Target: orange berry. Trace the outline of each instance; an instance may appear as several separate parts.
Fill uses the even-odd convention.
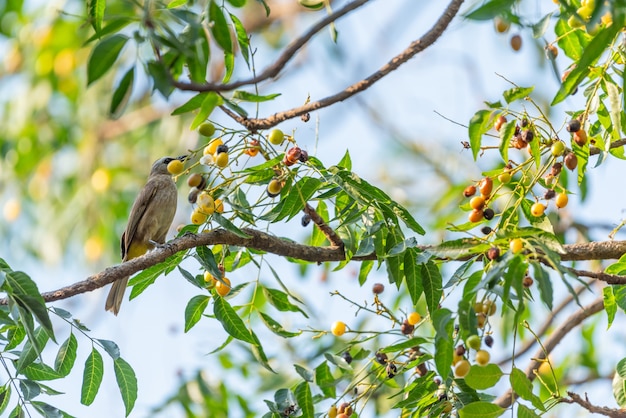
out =
[[[558,209],[563,208],[568,205],[568,195],[565,193],[560,193],[556,196],[555,203]]]
[[[469,221],[475,223],[481,221],[483,218],[483,211],[481,210],[475,210],[475,209],[470,212],[468,217]]]
[[[534,203],[531,207],[531,214],[536,217],[539,217],[543,215],[545,211],[546,207],[542,203],[536,202],[538,203]]]
[[[523,248],[523,243],[521,239],[520,238],[516,238],[512,240],[511,240],[509,245],[511,252],[515,254],[520,252]]]
[[[494,123],[494,127],[496,131],[500,131],[501,128],[507,121],[506,117],[502,115],[499,115],[496,119]]]
[[[485,203],[485,201],[484,197],[480,196],[475,196],[477,197],[473,197],[470,201],[470,207],[475,210],[480,210],[484,207]]]
[[[344,322],[340,321],[334,321],[331,327],[331,333],[336,336],[341,336],[345,333],[346,329],[346,325]]]
[[[493,180],[489,177],[485,177],[480,181],[479,186],[480,193],[484,196],[488,196],[491,194],[493,187]]]
[[[522,40],[521,36],[516,34],[517,35],[513,35],[510,40],[510,44],[512,48],[514,51],[518,51],[521,49],[522,45]]]
[[[223,297],[227,295],[230,292],[231,288],[231,284],[230,280],[226,277],[222,277],[222,281],[216,280],[215,288],[217,293],[221,296]]]
[[[420,314],[416,312],[412,312],[407,316],[407,320],[410,325],[416,325],[421,319],[421,318]]]

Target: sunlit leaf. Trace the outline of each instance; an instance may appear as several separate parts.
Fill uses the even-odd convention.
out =
[[[102,356],[95,348],[93,348],[85,363],[81,393],[81,403],[84,405],[91,405],[93,402],[102,382],[104,370]]]
[[[131,366],[123,359],[120,357],[114,360],[114,370],[118,386],[125,406],[126,416],[128,416],[132,410],[136,401],[138,388],[137,387],[137,380],[134,372]]]
[[[87,67],[87,74],[88,78],[87,83],[89,85],[100,78],[110,70],[117,59],[122,49],[128,40],[129,38],[125,35],[119,34],[115,34],[98,42],[93,49],[88,60]]]
[[[185,310],[185,324],[184,333],[188,332],[201,318],[210,300],[210,296],[204,295],[198,295],[189,300]]]

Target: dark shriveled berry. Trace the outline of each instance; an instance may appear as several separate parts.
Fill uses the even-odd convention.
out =
[[[549,200],[555,197],[556,194],[554,190],[552,189],[548,189],[544,194],[544,199]]]
[[[466,349],[464,345],[461,344],[457,346],[455,350],[457,356],[462,356],[466,353]]]
[[[306,123],[307,122],[310,120],[310,113],[307,112],[307,113],[302,114],[300,117],[302,121]]]
[[[420,363],[416,368],[416,373],[421,377],[422,377],[428,373],[428,370],[425,364],[424,363]]]
[[[523,141],[527,142],[527,143],[532,141],[534,138],[534,133],[530,130],[523,130],[521,134],[521,137]]]
[[[405,320],[404,321],[401,326],[401,330],[402,334],[407,335],[411,334],[414,330],[414,326],[407,322],[409,321]]]
[[[558,162],[552,165],[551,170],[550,174],[555,177],[559,175],[562,169],[562,164]]]
[[[481,228],[481,232],[485,235],[487,235],[491,233],[492,232],[492,228],[488,226],[483,226],[485,227]]]
[[[199,195],[200,191],[198,188],[194,187],[192,187],[189,193],[188,198],[189,203],[193,204],[196,203],[198,195]]]
[[[353,361],[353,359],[349,352],[347,351],[342,353],[341,357],[349,364]]]
[[[303,163],[307,162],[309,157],[308,156],[308,152],[302,149],[300,155],[298,159],[301,163]]]
[[[573,133],[579,131],[581,128],[581,124],[579,120],[577,119],[573,119],[568,122],[566,126],[566,130],[571,133]]]
[[[223,144],[221,145],[219,145],[216,150],[216,155],[219,155],[221,153],[227,153],[228,151],[228,146]]]
[[[500,256],[500,251],[498,247],[491,247],[487,252],[487,258],[491,260],[497,260]]]
[[[379,364],[384,365],[386,364],[388,360],[388,356],[384,353],[380,352],[377,352],[375,355],[376,360]]]
[[[490,208],[486,208],[483,212],[483,217],[488,220],[492,220],[495,215],[494,211]]]
[[[484,341],[487,346],[491,348],[493,346],[494,340],[492,336],[491,335],[487,335],[486,337],[485,335]]]
[[[522,128],[526,128],[529,124],[529,123],[528,119],[524,118],[523,118],[520,124]]]
[[[397,373],[397,367],[392,363],[388,363],[386,367],[386,370],[388,378],[393,378]]]
[[[307,227],[311,221],[311,219],[310,215],[305,213],[302,217],[301,220],[301,224],[303,227]]]
[[[532,286],[534,282],[534,280],[529,276],[525,276],[523,280],[523,286],[526,288],[528,288]]]
[[[383,293],[385,288],[383,284],[381,283],[375,283],[373,286],[372,290],[374,294],[379,294]]]

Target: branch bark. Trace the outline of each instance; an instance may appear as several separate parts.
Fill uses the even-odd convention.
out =
[[[567,391],[569,398],[564,398],[559,401],[561,402],[570,404],[575,403],[592,413],[606,416],[614,418],[626,418],[626,412],[622,410],[615,409],[606,407],[601,407],[591,404],[588,399],[585,393],[585,400],[579,395],[573,392]]]
[[[88,277],[84,280],[51,292],[42,293],[45,301],[50,302],[67,298],[103,287],[117,280],[162,262],[178,252],[201,246],[221,244],[238,246],[263,251],[280,256],[316,263],[345,261],[345,254],[343,245],[333,245],[325,247],[308,246],[283,238],[249,228],[242,228],[249,237],[243,237],[222,229],[215,229],[205,233],[197,234],[188,234],[175,239],[160,247],[153,250],[142,256],[121,264],[107,268],[103,271]],[[565,252],[562,256],[562,260],[585,260],[616,259],[626,253],[626,241],[607,241],[603,242],[573,244],[564,246]],[[352,257],[352,261],[377,260],[375,253],[364,256]],[[417,247],[423,252],[434,246],[423,245]],[[1,298],[0,305],[6,305],[8,302],[6,298]]]

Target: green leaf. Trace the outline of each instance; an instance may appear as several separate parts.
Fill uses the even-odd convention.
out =
[[[490,20],[499,15],[510,10],[514,4],[515,4],[516,0],[492,0],[485,3],[479,7],[472,11],[464,15],[465,18],[475,20]]]
[[[34,381],[42,381],[53,380],[65,377],[51,367],[45,364],[37,362],[35,362],[30,364],[30,365],[23,369],[23,374],[28,378]]]
[[[626,285],[614,285],[612,286],[615,299],[615,301],[619,308],[626,312]]]
[[[498,365],[491,363],[484,366],[476,365],[472,365],[469,372],[465,377],[465,383],[472,388],[478,390],[484,390],[495,386],[502,376],[503,375],[502,371]]]
[[[270,8],[266,2],[265,0],[258,0],[256,1],[262,4],[264,8],[266,13],[266,17],[269,17],[270,13]]]
[[[73,367],[74,363],[75,363],[78,344],[77,340],[73,333],[71,333],[67,340],[60,347],[55,360],[55,364],[54,368],[60,375],[64,377],[68,375]]]
[[[100,32],[102,27],[102,23],[104,18],[104,14],[106,5],[106,0],[88,0],[88,6],[89,16],[92,26],[97,34]]]
[[[481,254],[488,250],[491,245],[475,239],[463,238],[444,242],[440,245],[428,248],[428,252],[437,257],[451,259],[466,258],[474,254]]]
[[[515,87],[510,89],[503,92],[503,96],[508,105],[513,102],[524,98],[528,96],[534,89],[534,87]]]
[[[532,392],[532,383],[525,374],[524,372],[517,368],[513,368],[510,375],[510,383],[513,390],[516,393],[523,399],[531,402],[534,407],[545,412],[545,408],[539,397]]]
[[[104,370],[102,356],[94,347],[91,353],[86,360],[85,364],[81,394],[81,403],[88,406],[92,404],[99,389],[102,381]]]
[[[131,95],[134,82],[135,67],[133,67],[127,71],[114,91],[112,98],[109,112],[111,118],[116,119],[122,114],[125,109]]]
[[[298,405],[301,411],[301,416],[305,418],[314,418],[314,409],[313,400],[311,392],[309,385],[305,380],[296,386],[295,390],[295,394]]]
[[[94,41],[110,34],[118,32],[125,27],[131,23],[136,21],[128,17],[121,17],[109,21],[106,26],[103,27],[101,31],[96,33],[87,39],[83,44],[83,47]]]
[[[503,414],[506,410],[497,405],[490,402],[480,401],[478,402],[473,402],[464,406],[463,408],[459,410],[459,418],[494,418],[498,417]]]
[[[540,418],[540,415],[538,415],[532,410],[524,405],[518,402],[517,407],[517,418]]]
[[[185,103],[174,110],[170,115],[176,116],[174,115],[179,115],[195,110],[201,107],[204,101],[209,93],[205,92],[198,94],[194,96]]]
[[[233,23],[241,53],[249,68],[249,38],[244,26],[240,20],[234,15],[230,13],[231,20]]]
[[[552,107],[564,100],[583,80],[589,73],[592,66],[610,45],[621,30],[620,25],[612,25],[603,29],[593,37],[591,41],[584,50],[580,60],[576,63],[576,67],[570,73],[562,84],[551,104]]]
[[[359,272],[358,279],[360,285],[362,286],[365,282],[374,265],[374,264],[373,260],[366,260],[362,262],[359,268]]]
[[[603,291],[603,300],[604,306],[607,316],[608,322],[607,326],[607,330],[610,328],[614,320],[617,310],[617,304],[615,299],[615,295],[614,295],[612,286],[606,286],[602,289]]]
[[[438,267],[434,262],[430,261],[421,265],[421,274],[422,284],[428,310],[431,315],[438,310],[443,291],[442,286],[442,277]]]
[[[167,4],[167,8],[170,9],[172,9],[178,7],[179,7],[188,3],[188,0],[172,0]]]
[[[469,129],[470,145],[474,159],[475,161],[480,150],[482,139],[482,135],[487,132],[490,128],[493,111],[487,110],[480,110],[474,114],[469,123]]]
[[[136,401],[138,388],[137,387],[137,380],[134,372],[132,368],[123,358],[119,357],[114,362],[114,369],[118,386],[119,387],[123,402],[125,406],[126,416],[128,416],[132,410]]]
[[[192,122],[190,129],[193,130],[199,126],[206,121],[216,107],[222,104],[222,100],[218,94],[214,92],[210,92],[205,96],[200,108],[200,110]]]
[[[513,119],[505,124],[500,130],[499,133],[500,139],[499,150],[502,157],[503,161],[508,161],[508,153],[510,145],[510,142],[513,137],[517,124],[517,120]]]
[[[250,329],[250,334],[255,343],[251,345],[251,350],[256,360],[267,370],[273,373],[277,373],[269,366],[269,361],[264,351],[260,341],[254,332]]]
[[[17,362],[16,370],[21,371],[39,357],[49,338],[48,333],[41,327],[39,327],[34,330],[34,335],[27,340],[21,352]]]
[[[224,51],[233,54],[231,36],[228,24],[224,15],[221,9],[214,0],[211,0],[209,7],[209,19],[212,24],[210,26],[210,30],[216,42]]]
[[[282,325],[268,315],[262,312],[259,312],[262,320],[267,327],[271,331],[276,334],[284,338],[290,338],[295,337],[301,335],[301,332],[291,332],[284,329]]]
[[[237,339],[254,345],[256,342],[242,320],[228,302],[224,298],[216,297],[214,303],[214,314],[216,318],[222,325],[226,332],[233,337]]]
[[[422,273],[422,265],[417,265],[416,257],[417,257],[415,249],[408,249],[404,255],[404,270],[405,280],[413,305],[417,305],[420,298],[424,293]]]
[[[622,408],[626,407],[626,358],[622,358],[616,366],[616,372],[613,377],[612,385],[614,397],[618,405]]]
[[[56,342],[53,328],[44,300],[39,291],[34,281],[25,273],[18,271],[7,272],[5,277],[7,283],[11,289],[9,297],[15,299],[21,307],[29,311],[48,334],[51,339]]]
[[[443,308],[432,313],[431,315],[436,332],[435,339],[435,363],[437,371],[441,376],[448,376],[453,359],[453,343],[452,336],[454,324],[453,323],[450,310]]]
[[[269,303],[273,306],[280,311],[285,312],[289,311],[294,312],[299,312],[303,314],[307,319],[308,317],[304,311],[297,306],[293,304],[289,301],[287,293],[281,291],[277,289],[273,289],[265,287],[263,287],[263,292]]]
[[[169,257],[164,261],[148,268],[133,277],[129,281],[128,286],[132,286],[132,288],[129,299],[131,300],[138,296],[156,281],[159,276],[167,270],[174,268],[179,264],[185,252],[180,252]]]
[[[222,272],[219,268],[215,259],[214,255],[210,249],[206,246],[196,247],[196,259],[201,263],[202,267],[215,277],[222,277]]]
[[[331,399],[336,397],[336,383],[329,366],[327,362],[325,361],[315,369],[315,382],[322,392],[325,397]]]
[[[34,401],[30,403],[43,417],[50,418],[63,418],[69,415],[65,413],[59,409],[47,403],[39,401]]]
[[[87,66],[88,86],[103,76],[112,66],[117,59],[122,49],[128,40],[129,38],[125,35],[119,34],[115,34],[98,42],[93,49],[88,60]]]
[[[224,76],[222,80],[222,84],[225,84],[229,82],[231,78],[234,71],[234,54],[229,52],[224,51],[224,61],[225,71]]]
[[[0,387],[0,414],[3,414],[6,410],[8,406],[11,396],[11,387],[8,383],[7,385]]]
[[[114,342],[109,340],[101,339],[96,339],[102,346],[112,359],[114,360],[120,357],[120,351],[118,345]]]
[[[540,21],[535,24],[532,25],[533,37],[536,39],[542,37],[547,29],[550,23],[552,15],[552,13],[549,13],[543,17]]]
[[[277,97],[281,95],[281,93],[272,94],[263,96],[250,93],[240,90],[236,90],[233,94],[232,99],[240,100],[244,101],[253,102],[261,102],[270,101]]]
[[[428,341],[422,337],[414,337],[400,343],[391,345],[383,348],[378,351],[386,353],[392,353],[397,352],[417,346],[425,343]]]
[[[210,296],[204,295],[198,295],[189,300],[185,310],[185,324],[184,333],[188,332],[201,318],[210,300]]]
[[[22,397],[26,400],[30,400],[40,395],[41,393],[41,388],[40,384],[34,381],[27,379],[21,379],[19,383],[19,387],[21,392]],[[23,415],[20,415],[19,418],[23,418]]]
[[[232,6],[237,7],[242,7],[246,4],[246,0],[227,0]]]
[[[579,61],[585,46],[581,41],[581,31],[576,30],[572,30],[564,19],[558,19],[555,25],[555,32],[557,36],[559,46],[569,58],[575,61]]]
[[[232,222],[217,212],[212,215],[212,219],[214,220],[221,226],[228,231],[242,238],[251,238],[251,236],[247,234],[240,229],[235,226]]]

